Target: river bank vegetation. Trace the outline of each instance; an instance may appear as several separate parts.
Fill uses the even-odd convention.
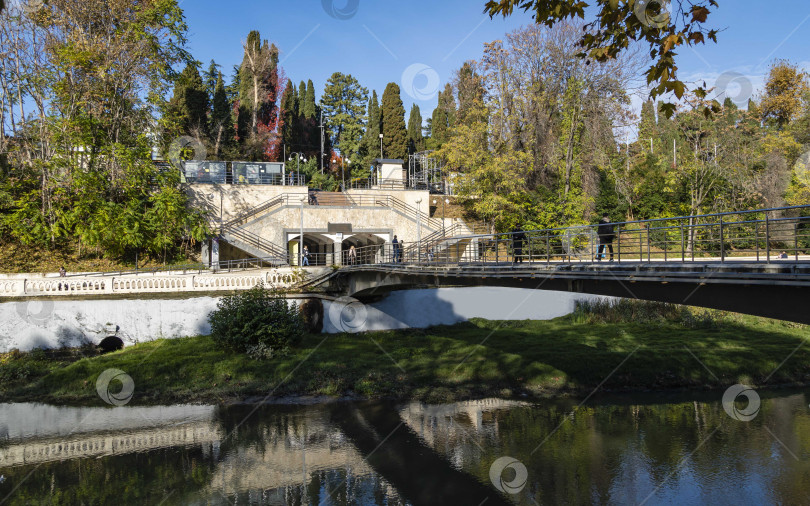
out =
[[[810,332],[805,326],[753,317],[658,304],[627,302],[615,308],[598,305],[583,306],[571,315],[549,321],[504,322],[477,320],[452,326],[340,335],[309,334],[286,355],[258,361],[241,352],[221,350],[210,337],[163,339],[136,345],[107,355],[99,355],[95,348],[7,353],[0,358],[0,402],[38,401],[67,404],[102,404],[96,392],[96,380],[103,370],[114,368],[125,371],[135,381],[134,404],[279,400],[284,397],[307,396],[414,399],[438,402],[487,396],[524,397],[589,393],[599,385],[601,391],[645,391],[721,389],[740,382],[762,387],[810,383],[810,347],[800,345],[810,339]]]

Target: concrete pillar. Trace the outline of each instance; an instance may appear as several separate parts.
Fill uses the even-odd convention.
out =
[[[207,240],[202,243],[201,259],[202,263],[206,268],[210,268],[210,245],[209,247],[210,240]]]
[[[342,239],[333,239],[333,254],[332,265],[342,265]]]
[[[211,259],[211,267],[217,269],[219,268],[219,258],[220,254],[219,245],[219,238],[215,236],[212,240]]]

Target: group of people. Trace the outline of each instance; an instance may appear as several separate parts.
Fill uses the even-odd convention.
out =
[[[392,243],[392,259],[394,263],[402,263],[404,245],[404,241],[398,240],[397,234],[396,236],[395,234]]]

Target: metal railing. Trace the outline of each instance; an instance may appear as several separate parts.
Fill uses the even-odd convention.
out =
[[[429,236],[419,244],[411,242],[395,247],[391,244],[357,248],[358,263],[449,264],[561,263],[610,261],[623,262],[670,262],[719,261],[773,262],[783,260],[810,261],[810,205],[614,223],[610,224],[614,231],[612,240],[598,233],[599,225],[586,225],[561,228],[504,233],[451,236],[436,239]]]
[[[222,231],[226,241],[231,237],[265,253],[270,256],[266,257],[275,259],[275,264],[280,265],[289,264],[289,253],[283,248],[267,240],[256,234],[239,227],[232,227]]]

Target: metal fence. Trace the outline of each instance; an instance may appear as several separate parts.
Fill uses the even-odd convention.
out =
[[[792,207],[614,223],[610,224],[614,231],[612,236],[599,235],[597,224],[529,231],[444,237],[394,246],[390,244],[358,248],[358,263],[457,264],[545,263],[608,262],[658,262],[727,261],[770,262],[782,260],[810,261],[810,206]]]

